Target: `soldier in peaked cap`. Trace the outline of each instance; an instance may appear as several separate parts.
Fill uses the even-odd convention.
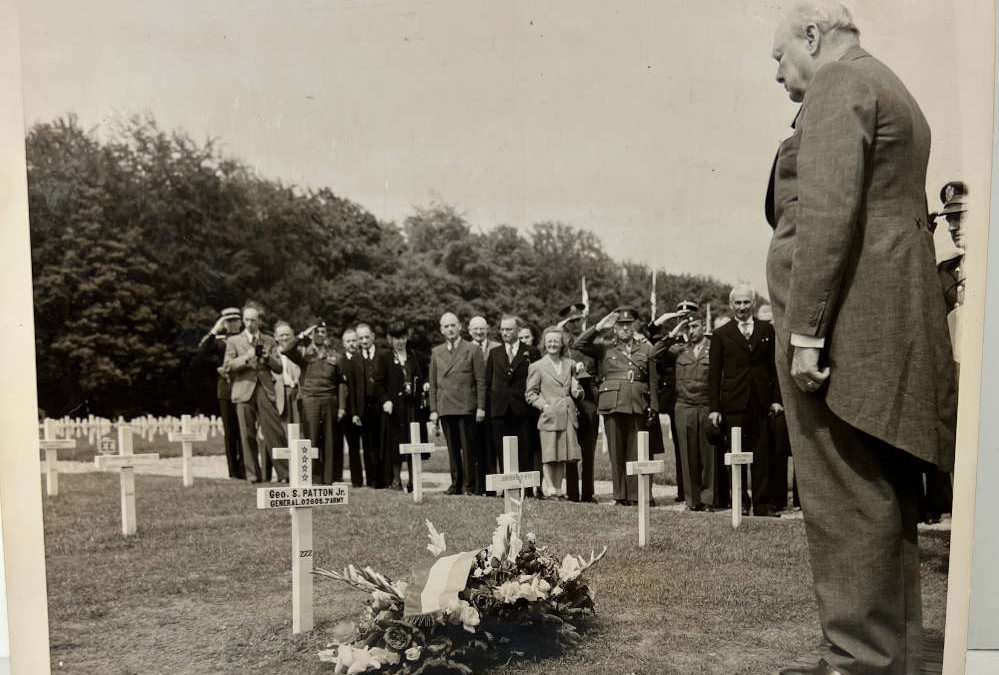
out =
[[[210,331],[201,339],[195,360],[199,362],[211,362],[218,372],[216,392],[223,429],[229,478],[245,479],[245,468],[235,404],[231,400],[231,383],[228,373],[222,369],[224,358],[227,338],[241,332],[241,311],[235,307],[229,307],[222,310],[218,319]]]
[[[653,349],[649,344],[635,342],[634,327],[639,318],[637,312],[628,307],[620,307],[603,318],[592,328],[581,334],[576,340],[575,349],[595,359],[601,382],[597,396],[598,411],[604,418],[610,455],[615,503],[619,505],[631,505],[637,502],[637,477],[626,477],[626,462],[637,460],[637,431],[648,431],[649,416],[658,413],[658,400],[652,393],[658,381]],[[613,327],[615,340],[609,344],[597,344],[597,336]]]

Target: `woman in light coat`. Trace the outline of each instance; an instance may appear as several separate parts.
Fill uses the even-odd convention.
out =
[[[563,482],[566,463],[578,461],[581,457],[576,431],[578,426],[576,406],[573,399],[582,396],[582,390],[574,375],[574,362],[566,356],[562,330],[552,325],[541,334],[544,356],[529,367],[525,396],[526,402],[541,411],[538,422],[544,478],[553,486],[556,497],[564,497]]]

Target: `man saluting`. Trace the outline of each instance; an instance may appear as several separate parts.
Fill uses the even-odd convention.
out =
[[[947,471],[953,464],[956,395],[943,297],[936,273],[924,190],[931,131],[915,100],[894,73],[860,47],[859,32],[847,8],[828,0],[815,0],[792,7],[776,31],[772,54],[778,65],[776,79],[801,106],[792,136],[781,144],[768,189],[767,217],[774,230],[766,264],[776,330],[776,365],[786,411],[822,628],[830,646],[825,657],[812,667],[784,669],[783,675],[824,674],[900,675],[919,672],[921,625],[920,584],[916,526],[919,471],[929,463]]]
[[[598,412],[603,415],[608,440],[615,505],[630,505],[637,502],[638,489],[636,476],[626,477],[626,461],[637,461],[637,431],[647,431],[649,417],[652,412],[658,413],[658,401],[651,394],[658,381],[653,350],[648,343],[639,343],[634,338],[637,313],[629,308],[620,308],[606,316],[594,327],[582,333],[574,344],[578,351],[595,359],[601,381],[598,393]],[[609,345],[599,344],[595,341],[599,333],[614,327],[614,341]]]

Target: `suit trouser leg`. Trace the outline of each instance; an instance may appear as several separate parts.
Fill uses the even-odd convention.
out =
[[[272,455],[272,450],[277,447],[284,447],[288,444],[285,428],[278,413],[274,402],[269,399],[261,386],[257,386],[254,395],[256,401],[260,427],[264,438],[262,448],[265,458],[273,464],[278,480],[287,481],[289,477],[288,460],[273,460]]]
[[[493,450],[493,441],[491,431],[491,420],[487,418],[480,422],[474,421],[473,417],[473,428],[472,458],[475,468],[475,494],[485,494],[485,476],[494,471],[495,459],[495,454]]]
[[[363,457],[365,476],[365,484],[369,487],[378,488],[383,487],[382,482],[381,443],[381,409],[376,403],[366,405],[362,421]]]
[[[581,499],[586,502],[594,498],[594,464],[599,428],[599,417],[596,403],[592,401],[583,401],[579,407],[579,432],[578,436],[581,453]]]
[[[680,474],[686,487],[685,500],[688,507],[692,509],[699,508],[701,504],[702,487],[701,482],[701,468],[699,414],[701,406],[691,405],[678,401],[675,407],[675,415],[677,423],[680,448],[681,468]]]
[[[467,437],[466,425],[463,424],[463,420],[468,415],[447,415],[439,418],[444,435],[448,451],[451,477],[451,489],[460,490],[466,481],[464,461],[466,457]]]
[[[255,480],[262,481],[263,477],[258,457],[257,432],[257,411],[255,403],[253,399],[246,402],[235,403],[241,442],[244,452],[244,461],[247,468],[251,469]]]
[[[343,429],[348,449],[348,465],[351,477],[351,484],[355,487],[360,487],[364,485],[361,452],[361,429],[350,420],[345,418]]]
[[[715,463],[715,450],[708,439],[708,427],[711,423],[709,419],[710,406],[700,406],[698,414],[698,433],[700,465],[701,502],[711,504],[716,492],[715,482],[717,474]]]
[[[757,460],[754,449],[754,414],[750,411],[735,413],[723,413],[723,420],[728,441],[726,447],[720,448],[722,462],[720,470],[726,473],[726,479],[728,468],[724,464],[724,453],[731,451],[731,438],[732,428],[737,427],[741,428],[741,447],[743,452],[754,452],[754,477],[757,472],[756,464]],[[746,465],[741,465],[742,506],[744,510],[750,507],[748,471]],[[731,482],[727,479],[726,486],[731,493]],[[727,498],[731,499],[730,493]]]
[[[673,442],[674,452],[675,466],[681,467],[681,449],[679,440],[680,434],[678,427],[679,423],[675,414],[675,410],[671,409],[668,414],[670,425],[670,434]],[[682,471],[677,471],[677,498],[682,501],[686,499],[686,485]]]
[[[245,479],[246,477],[238,419],[236,411],[236,405],[229,398],[218,398],[220,416],[222,421],[229,478]]]
[[[922,623],[917,534],[918,473],[923,464],[911,456],[845,423],[830,411],[821,395],[813,396],[799,391],[789,375],[789,361],[778,353],[777,366],[783,391],[822,630],[832,646],[827,659],[833,667],[851,675],[908,675],[919,671]]]

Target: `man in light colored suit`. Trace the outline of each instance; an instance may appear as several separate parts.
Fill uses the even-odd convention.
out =
[[[915,100],[894,73],[860,47],[858,31],[849,12],[839,3],[814,0],[792,7],[776,31],[772,56],[778,63],[776,79],[801,106],[792,136],[781,144],[771,175],[766,214],[774,230],[768,254],[767,272],[776,329],[776,364],[786,410],[822,629],[830,647],[815,666],[784,669],[784,675],[905,675],[919,672],[922,626],[917,528],[918,479],[926,463],[948,470],[953,464],[956,392],[943,297],[937,277],[925,195],[925,180],[931,131]]]
[[[446,494],[476,494],[480,467],[472,447],[474,423],[485,420],[486,396],[485,362],[481,351],[460,338],[461,325],[456,315],[449,312],[441,317],[440,326],[446,342],[433,348],[429,367],[429,396],[430,418],[431,423],[440,422],[448,448],[452,482]]]
[[[236,405],[241,439],[244,450],[244,460],[255,476],[253,482],[260,483],[270,479],[269,475],[265,476],[258,459],[257,428],[258,422],[263,435],[263,466],[269,466],[272,448],[286,446],[286,434],[276,407],[275,383],[272,373],[280,374],[282,370],[280,355],[274,338],[260,333],[260,314],[258,308],[248,305],[243,310],[244,332],[228,338],[223,368],[232,378],[232,400]],[[274,463],[279,481],[288,481],[288,465],[286,459]]]

